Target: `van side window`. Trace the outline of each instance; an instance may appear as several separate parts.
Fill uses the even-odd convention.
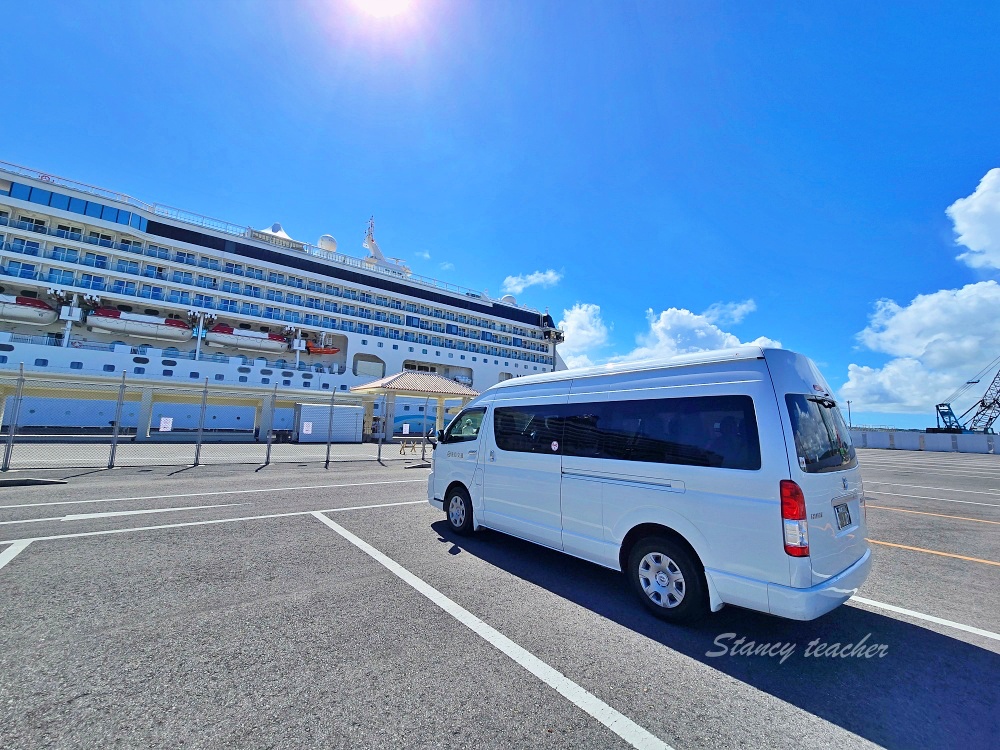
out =
[[[497,445],[501,450],[550,453],[579,457],[753,470],[761,468],[760,446],[753,402],[748,395],[653,399],[508,408],[496,408],[494,420]]]
[[[450,444],[477,440],[486,408],[475,408],[463,411],[449,424],[444,433],[441,442]]]
[[[494,433],[498,448],[506,451],[549,454],[558,454],[563,432],[563,424],[566,414],[565,405],[541,405],[537,406],[497,408],[494,413]]]

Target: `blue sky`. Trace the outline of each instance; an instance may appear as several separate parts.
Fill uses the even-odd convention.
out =
[[[933,421],[933,405],[1000,353],[1000,180],[998,144],[1000,6],[995,3],[856,3],[570,2],[420,2],[392,18],[376,19],[351,0],[296,2],[36,2],[6,6],[5,52],[7,113],[1,159],[260,228],[279,220],[293,237],[312,242],[329,231],[344,251],[360,255],[365,223],[374,213],[379,244],[418,272],[500,295],[506,279],[520,301],[549,311],[568,328],[566,356],[576,364],[766,338],[814,357],[841,396],[855,401],[855,422],[925,427]]]

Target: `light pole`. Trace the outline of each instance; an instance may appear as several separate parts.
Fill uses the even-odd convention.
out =
[[[848,411],[849,417],[849,428],[853,429],[851,414],[851,400],[847,400]]]

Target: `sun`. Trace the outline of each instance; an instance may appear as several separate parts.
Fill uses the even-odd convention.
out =
[[[398,15],[408,9],[412,0],[351,0],[357,7],[371,15],[380,18],[386,18]]]

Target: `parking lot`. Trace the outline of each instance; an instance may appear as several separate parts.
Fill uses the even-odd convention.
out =
[[[238,466],[167,467],[48,471],[68,484],[0,489],[0,743],[5,748],[179,747],[244,748],[363,747],[534,748],[923,747],[986,748],[1000,745],[1000,456],[861,450],[874,569],[857,599],[814,622],[791,622],[731,607],[688,629],[665,624],[648,615],[614,572],[492,532],[456,538],[426,501],[426,470],[403,462],[346,461],[326,471],[321,464],[275,464],[258,471]]]

